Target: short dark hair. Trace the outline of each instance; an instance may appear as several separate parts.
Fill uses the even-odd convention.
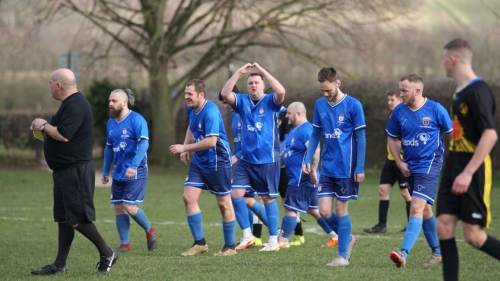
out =
[[[424,84],[422,77],[415,73],[410,73],[412,74],[405,75],[401,77],[400,82],[407,80],[412,83],[419,82],[423,84]]]
[[[387,95],[390,96],[394,96],[398,95],[400,91],[398,90],[400,89],[392,89],[394,90],[387,91]]]
[[[322,82],[321,83],[326,81],[333,82],[339,79],[339,76],[336,70],[332,67],[325,67],[321,69],[318,74],[318,82]]]
[[[232,90],[233,93],[239,93],[239,90],[237,86],[235,85]],[[222,103],[223,99],[221,92],[220,90],[218,96],[219,101],[221,101]]]
[[[257,72],[253,72],[249,74],[247,78],[247,79],[253,76],[260,76],[263,81],[264,79],[264,78],[262,74],[263,73]]]
[[[468,41],[460,38],[455,38],[446,44],[443,49],[448,50],[458,50],[465,49],[470,51],[471,52],[472,52],[472,48]]]
[[[204,92],[205,94],[206,92],[206,87],[203,81],[199,79],[192,79],[194,80],[190,80],[186,85],[186,87],[193,86],[194,86],[195,90],[195,92],[200,93]]]

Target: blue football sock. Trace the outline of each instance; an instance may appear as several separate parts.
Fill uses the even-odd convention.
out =
[[[247,208],[248,212],[248,217],[251,231],[253,232],[253,215],[254,215],[253,211],[249,208]]]
[[[320,217],[317,221],[318,225],[320,225],[323,230],[328,234],[332,232],[333,231],[324,218]]]
[[[347,215],[342,217],[338,217],[338,249],[339,255],[340,255],[346,259],[347,259],[347,249],[350,238],[351,228],[351,223],[349,215]]]
[[[146,215],[142,209],[140,208],[138,208],[138,210],[136,214],[130,216],[147,232],[151,231],[150,230],[150,225]]]
[[[423,221],[421,218],[415,217],[410,217],[407,227],[402,245],[402,252],[406,260],[408,255],[408,254],[411,250],[417,239],[421,230]]]
[[[287,216],[285,215],[282,220],[282,237],[285,238],[289,239],[297,224],[297,217],[295,216]]]
[[[224,222],[223,220],[222,226],[223,224],[224,242],[226,246],[231,246],[235,245],[235,239],[236,221],[234,220],[230,222]]]
[[[277,236],[278,234],[278,229],[279,221],[278,223],[279,214],[279,210],[275,200],[273,202],[266,204],[265,205],[265,209],[267,214],[268,224],[269,235],[272,236]]]
[[[200,212],[195,214],[189,215],[187,217],[188,224],[190,228],[194,241],[198,241],[205,237],[204,236],[204,235],[202,227],[202,213]]]
[[[244,198],[231,198],[237,222],[242,230],[249,228],[250,228],[249,221],[249,214],[245,203]]]
[[[326,220],[331,229],[337,233],[338,233],[339,224],[338,222],[338,218],[336,214],[337,213],[332,212],[332,213],[331,217]]]
[[[129,215],[127,214],[122,214],[120,215],[116,215],[116,225],[118,233],[120,238],[121,244],[125,244],[130,243],[129,231],[130,227],[130,222]]]
[[[262,222],[264,225],[268,226],[268,221],[266,209],[264,206],[257,201],[256,200],[254,204],[251,208],[251,209]]]
[[[434,216],[426,220],[423,220],[422,226],[425,237],[428,243],[431,248],[433,253],[441,255],[441,250],[440,252],[439,244],[436,227],[436,220]]]

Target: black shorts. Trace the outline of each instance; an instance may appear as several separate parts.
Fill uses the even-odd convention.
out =
[[[286,191],[288,186],[289,180],[288,175],[287,177],[286,171],[284,167],[283,166],[280,170],[280,174],[278,191],[281,197],[284,198],[286,197]]]
[[[95,210],[93,201],[95,184],[95,168],[93,160],[77,166],[60,171],[53,171],[54,189],[53,187],[54,205],[53,209],[54,217],[54,221],[59,222],[65,222],[69,226],[86,221],[95,221]]]
[[[491,163],[491,159],[488,157],[474,174],[469,187],[467,193],[460,195],[456,195],[452,194],[451,190],[454,180],[463,170],[471,158],[473,154],[459,153],[452,153],[449,157],[446,163],[438,192],[437,207],[436,217],[442,214],[455,215],[464,222],[483,227],[489,227],[491,219],[491,214],[489,209],[490,205],[490,193],[492,185]]]
[[[406,189],[407,187],[405,183],[406,181],[405,176],[404,176],[394,160],[391,160],[387,159],[381,173],[380,182],[379,184],[390,184],[392,188],[396,181],[398,181],[400,189]]]

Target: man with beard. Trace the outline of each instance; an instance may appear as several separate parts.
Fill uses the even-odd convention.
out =
[[[68,69],[58,69],[51,74],[49,82],[52,97],[61,102],[61,106],[49,122],[41,118],[36,118],[29,129],[41,131],[45,134],[44,150],[45,158],[49,167],[53,170],[53,209],[54,221],[58,223],[58,250],[55,262],[38,270],[30,271],[34,275],[49,275],[61,273],[67,273],[66,263],[76,230],[95,245],[101,257],[97,267],[97,273],[108,273],[120,255],[109,247],[91,221],[95,221],[95,209],[93,199],[95,184],[95,168],[92,156],[93,142],[93,119],[90,105],[86,98],[78,91],[74,73]]]
[[[426,266],[440,264],[442,260],[436,229],[436,221],[432,210],[443,159],[444,151],[442,133],[450,134],[453,129],[449,114],[443,106],[423,96],[424,83],[422,78],[416,74],[404,75],[400,80],[399,85],[400,94],[403,103],[396,106],[388,124],[386,130],[390,150],[398,167],[406,178],[411,196],[410,216],[400,252],[391,252],[390,257],[397,267],[405,267],[407,257],[418,237],[421,229],[423,229],[425,237],[432,250],[432,254],[424,264]],[[401,147],[403,151],[403,159],[400,158],[399,137],[401,141]]]
[[[338,234],[338,254],[336,258],[326,265],[336,267],[349,265],[352,249],[356,242],[356,238],[351,233],[351,222],[348,210],[348,204],[350,200],[357,200],[359,185],[365,178],[364,165],[366,150],[366,139],[365,135],[366,127],[363,109],[361,103],[356,99],[342,92],[339,88],[341,84],[338,74],[333,67],[325,67],[318,72],[318,86],[324,97],[317,100],[314,107],[313,129],[307,151],[304,167],[304,172],[308,174],[313,173],[312,160],[322,135],[324,141],[321,174],[318,189],[319,212],[334,232]],[[336,201],[335,212],[331,212],[334,198]]]
[[[157,245],[156,229],[150,224],[144,211],[136,205],[142,204],[146,191],[146,183],[148,175],[147,156],[147,150],[149,146],[149,140],[148,127],[145,119],[139,114],[129,109],[128,104],[133,105],[135,100],[133,93],[130,89],[117,89],[111,92],[109,99],[109,108],[110,118],[107,124],[107,139],[104,154],[103,172],[101,180],[103,184],[109,183],[109,171],[111,163],[114,161],[111,191],[111,202],[114,206],[116,215],[116,224],[121,243],[116,250],[120,252],[126,252],[131,250],[129,231],[130,227],[129,215],[145,230],[148,250],[153,251]]]
[[[313,128],[307,119],[305,105],[301,102],[293,102],[289,106],[286,112],[287,123],[291,129],[288,136],[284,142],[284,148],[279,155],[283,158],[288,180],[283,206],[285,210],[285,214],[282,220],[282,232],[279,241],[280,248],[287,248],[291,245],[290,237],[293,230],[296,231],[297,219],[300,214],[308,213],[313,216],[321,227],[330,237],[330,244],[337,244],[338,240],[338,236],[330,227],[324,218],[320,216],[318,209],[318,193],[317,189],[318,185],[317,168],[319,161],[320,153],[319,146],[316,150],[311,165],[311,170],[309,174],[303,173],[302,168],[304,161],[304,157],[308,149],[309,141]]]

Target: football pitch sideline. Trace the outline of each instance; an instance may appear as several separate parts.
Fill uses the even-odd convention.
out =
[[[99,277],[109,280],[330,280],[442,280],[441,266],[427,267],[422,266],[431,253],[422,232],[410,254],[405,268],[396,268],[389,258],[389,253],[400,248],[404,234],[398,233],[406,224],[405,204],[396,186],[391,191],[387,233],[371,235],[363,232],[363,228],[375,225],[378,219],[378,176],[369,177],[361,184],[359,200],[350,202],[349,209],[352,222],[352,232],[358,239],[353,249],[349,267],[335,268],[324,266],[335,258],[338,249],[321,247],[328,239],[311,216],[303,216],[305,244],[274,252],[258,252],[258,248],[251,248],[229,257],[213,256],[223,245],[222,220],[214,197],[205,191],[199,201],[203,216],[203,228],[209,247],[209,252],[192,257],[181,257],[180,253],[190,248],[193,242],[186,219],[182,197],[185,169],[170,170],[153,168],[149,177],[146,197],[142,206],[152,224],[158,230],[158,248],[151,252],[147,250],[145,233],[135,222],[131,222],[131,252],[123,253],[108,275]],[[94,270],[99,258],[98,252],[90,242],[77,231],[67,262],[68,274],[45,277],[32,277],[30,271],[54,262],[57,251],[57,227],[52,218],[52,178],[50,173],[36,169],[20,170],[0,170],[0,280],[33,280],[37,278],[55,280],[95,280]],[[460,258],[460,280],[500,280],[500,262],[466,244],[460,228],[456,235]],[[116,229],[114,210],[110,202],[110,184],[95,189],[96,226],[111,248],[120,244]],[[500,182],[497,178],[491,195],[492,215],[493,219],[488,233],[500,238]],[[267,228],[263,227],[263,241],[267,241]],[[241,231],[237,226],[236,241],[241,237]]]

